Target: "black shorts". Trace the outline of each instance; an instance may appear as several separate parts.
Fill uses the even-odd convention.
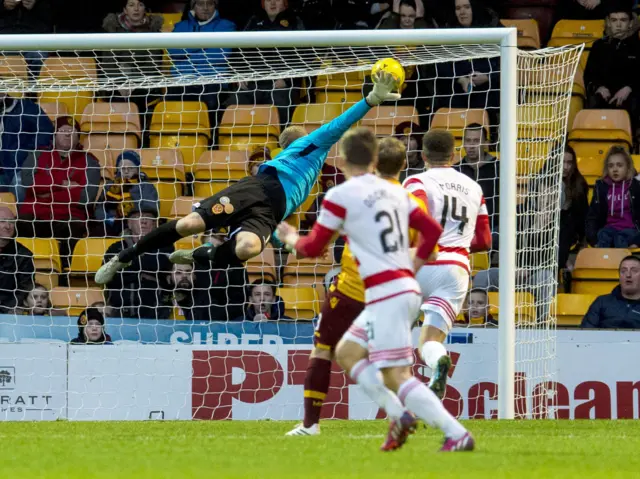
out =
[[[261,173],[261,174],[244,178],[221,191],[215,195],[203,200],[195,210],[205,221],[207,231],[224,227],[229,228],[229,234],[240,231],[249,231],[258,235],[264,246],[277,226],[282,220],[286,210],[286,196],[276,173]]]

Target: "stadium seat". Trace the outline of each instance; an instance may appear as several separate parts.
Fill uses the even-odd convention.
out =
[[[631,124],[629,114],[624,110],[608,110],[587,109],[579,111],[568,134],[568,143],[575,150],[579,168],[581,162],[590,162],[594,161],[601,164],[607,152],[611,146],[618,145],[630,150],[632,146]]]
[[[185,170],[186,173],[193,173],[194,166],[200,157],[208,148],[208,144],[209,140],[207,136],[201,134],[197,135],[182,135],[178,133],[174,134],[158,134],[150,136],[150,148],[159,149],[172,149],[179,150],[182,156]]]
[[[432,118],[431,125],[431,129],[444,129],[450,131],[459,144],[462,142],[463,134],[466,125],[474,123],[480,124],[488,128],[490,124],[488,113],[482,109],[440,108],[435,113]]]
[[[398,125],[407,121],[418,124],[419,122],[419,115],[415,108],[410,106],[378,106],[370,110],[361,121],[360,125],[370,129],[374,132],[376,136],[389,136],[395,134],[395,130]]]
[[[363,84],[366,78],[366,71],[356,71],[354,72],[340,73],[329,75],[319,75],[316,80],[315,89],[316,103],[321,104],[344,104],[348,106],[361,100],[362,96]]]
[[[94,149],[87,151],[97,160],[101,167],[101,177],[105,180],[113,180],[115,173],[115,158],[114,158],[111,150],[105,149]]]
[[[181,196],[176,198],[175,199],[170,212],[170,218],[180,218],[186,216],[192,212],[193,212],[193,205],[205,198],[202,197]]]
[[[559,20],[554,27],[549,41],[547,47],[556,47],[584,43],[584,50],[581,56],[580,63],[581,68],[585,68],[589,52],[593,43],[604,35],[605,20]]]
[[[55,102],[44,102],[39,104],[40,107],[43,111],[49,117],[51,121],[55,124],[57,118],[61,116],[69,116],[69,111],[67,106],[65,103]]]
[[[595,294],[558,294],[555,299],[555,303],[557,322],[557,326],[580,326],[582,320],[591,305],[599,295]]]
[[[73,251],[71,263],[68,269],[69,273],[69,282],[70,286],[80,287],[95,286],[94,278],[95,272],[99,269],[102,264],[105,253],[111,245],[122,240],[118,238],[82,238],[77,243]]]
[[[477,272],[489,269],[490,266],[489,255],[487,252],[481,252],[477,253],[470,254],[470,262],[472,271],[471,275],[474,276]]]
[[[210,150],[203,153],[194,169],[194,194],[198,196],[202,196],[206,197],[214,195],[234,182],[239,180],[249,175],[247,168],[247,153],[242,151],[232,150]]]
[[[58,242],[52,239],[30,238],[16,238],[16,241],[26,247],[33,253],[33,257],[35,270],[35,281],[50,290],[52,288],[58,285],[59,280],[58,275],[62,270]]]
[[[50,299],[53,309],[64,312],[67,316],[76,317],[84,310],[92,304],[98,302],[104,302],[104,297],[102,289],[98,288],[77,288],[55,287],[50,292]]]
[[[272,105],[232,105],[227,108],[224,113],[218,129],[219,143],[222,148],[252,150],[259,146],[266,145],[270,148],[276,148],[280,131],[280,122],[277,108]]]
[[[198,247],[202,244],[199,238],[195,236],[189,236],[181,239],[174,243],[174,249],[179,250],[192,249]]]
[[[135,103],[105,102],[94,102],[87,105],[84,110],[80,123],[80,128],[82,132],[94,135],[100,134],[117,133],[135,136],[140,144],[141,140],[141,131],[140,116],[138,107]]]
[[[151,183],[153,183],[158,193],[159,201],[159,213],[161,218],[169,218],[174,200],[178,197],[184,195],[184,187],[186,179],[181,154],[178,150],[160,149],[140,149],[141,163],[141,171],[147,175]]]
[[[516,326],[520,325],[524,326],[530,324],[535,323],[537,318],[535,299],[531,293],[525,292],[516,292],[515,305],[516,316],[515,320]],[[495,292],[489,292],[488,294],[489,306],[489,313],[497,320],[499,320],[499,293]]]
[[[310,133],[340,115],[345,111],[345,105],[340,103],[317,103],[315,104],[302,104],[297,106],[292,117],[292,124],[303,126]]]
[[[530,178],[533,175],[537,174],[543,167],[546,162],[550,157],[552,149],[554,145],[554,141],[545,141],[537,139],[519,139],[516,146],[517,152],[517,175]]]
[[[518,129],[518,139],[547,138],[552,138],[558,136],[564,125],[566,110],[565,102],[527,105],[518,106],[516,110],[516,114]]]
[[[301,284],[302,285],[308,285],[323,281],[325,276],[334,266],[331,259],[323,258],[303,258],[299,259],[290,253],[287,258],[287,262],[283,271],[283,283],[291,285]]]
[[[13,78],[21,80],[28,80],[28,68],[25,59],[20,55],[8,55],[0,54],[0,78]]]
[[[164,32],[173,32],[175,25],[181,21],[183,13],[163,13],[159,15],[163,16],[163,25],[161,31]]]
[[[150,135],[154,135],[170,133],[176,133],[181,135],[203,135],[210,139],[211,135],[211,127],[209,117],[208,108],[205,103],[196,101],[161,101],[155,106],[152,117],[149,129]]]
[[[249,280],[250,283],[258,279],[267,279],[276,283],[276,285],[279,281],[279,276],[277,272],[275,257],[275,250],[272,245],[268,243],[265,247],[261,254],[248,260],[246,263],[246,268]]]
[[[542,45],[546,44],[547,40],[550,36],[553,25],[555,21],[557,4],[562,0],[508,0],[502,3],[502,15],[507,18],[514,19],[535,19],[539,27],[541,43]]]
[[[285,315],[297,320],[311,320],[319,315],[321,302],[320,304],[319,296],[315,288],[311,287],[282,287],[277,290],[277,294],[285,302]]]
[[[81,135],[80,141],[85,150],[112,150],[112,154],[114,161],[121,152],[125,150],[138,149],[139,145],[136,137],[132,135],[117,133],[110,133],[108,134],[89,134]]]
[[[532,18],[527,19],[501,19],[501,23],[506,27],[513,27],[517,28],[518,42],[518,47],[525,50],[535,50],[541,48],[540,34],[537,21]]]
[[[578,252],[572,276],[572,285],[571,292],[574,293],[599,295],[604,294],[609,294],[619,283],[619,265],[622,259],[631,253],[629,249],[605,248],[584,248]]]
[[[13,193],[7,192],[0,192],[0,205],[7,207],[12,211],[14,215],[17,215],[17,202],[15,197]]]
[[[89,90],[80,90],[68,91],[65,90],[61,91],[45,91],[38,93],[38,104],[49,103],[57,103],[64,104],[66,107],[69,115],[73,116],[76,121],[80,122],[82,119],[82,115],[85,108],[94,101],[94,92]]]

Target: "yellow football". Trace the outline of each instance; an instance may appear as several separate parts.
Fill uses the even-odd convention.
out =
[[[391,74],[395,77],[398,91],[403,84],[405,80],[405,71],[403,67],[400,62],[393,58],[386,58],[377,61],[374,65],[371,72],[372,76],[381,70]]]

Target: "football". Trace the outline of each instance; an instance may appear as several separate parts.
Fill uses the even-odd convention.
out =
[[[395,77],[396,81],[396,87],[399,91],[405,80],[405,71],[403,67],[400,62],[393,58],[386,58],[377,61],[374,65],[371,72],[372,76],[381,70],[391,74]]]

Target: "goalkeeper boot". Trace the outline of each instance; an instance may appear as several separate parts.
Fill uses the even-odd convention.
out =
[[[468,432],[463,436],[457,440],[449,438],[446,438],[444,443],[439,452],[456,452],[473,451],[475,447],[475,442],[471,434]]]
[[[174,251],[169,257],[170,261],[175,264],[192,264],[196,262],[204,266],[210,266],[210,262],[213,261],[215,255],[216,247],[209,243],[206,243],[194,249],[182,249]]]
[[[104,285],[108,283],[113,279],[117,272],[129,266],[131,262],[124,263],[120,261],[118,255],[115,255],[106,263],[99,268],[95,275],[95,281],[97,284]]]
[[[448,355],[444,355],[438,360],[436,369],[434,370],[428,387],[433,391],[441,401],[445,395],[448,373],[451,367],[451,360]]]
[[[311,436],[320,434],[320,428],[319,424],[314,424],[308,428],[304,427],[303,423],[296,425],[292,430],[285,434],[285,436]]]
[[[405,412],[399,419],[393,420],[390,423],[387,437],[380,449],[383,451],[390,451],[398,449],[405,443],[409,435],[415,433],[417,425],[417,422],[414,416],[410,412]]]

